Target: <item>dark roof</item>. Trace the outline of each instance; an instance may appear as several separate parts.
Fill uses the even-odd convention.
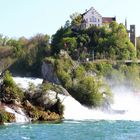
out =
[[[116,21],[116,17],[103,17],[102,20],[103,23],[111,23],[112,21]]]
[[[87,11],[80,15],[83,16],[89,12],[91,10],[87,10]]]
[[[82,14],[80,15],[83,16],[89,12],[90,10],[94,10],[97,14],[101,16],[92,6],[89,10],[87,10]]]

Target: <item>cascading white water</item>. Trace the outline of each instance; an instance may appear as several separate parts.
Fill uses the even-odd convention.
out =
[[[65,119],[84,120],[88,119],[101,120],[136,120],[140,120],[140,107],[139,109],[140,103],[140,97],[138,94],[136,95],[131,91],[130,91],[123,87],[117,87],[113,89],[112,90],[112,91],[114,95],[114,103],[110,106],[110,110],[105,110],[105,111],[98,109],[97,110],[93,109],[88,109],[88,108],[81,105],[80,103],[70,96],[65,96],[59,95],[59,96],[65,107],[65,110],[64,115]]]
[[[112,91],[114,95],[114,103],[110,106],[110,110],[106,111],[105,111],[98,109],[97,110],[93,109],[88,109],[88,108],[81,105],[80,103],[70,96],[59,95],[59,97],[65,107],[64,116],[65,119],[84,120],[88,119],[103,120],[140,120],[140,95],[135,95],[135,93],[130,90],[127,89],[129,88],[121,87],[116,87],[112,89]],[[16,83],[21,85],[22,87],[27,89],[28,87],[28,83],[31,82],[37,85],[42,83],[42,79],[25,78],[15,77],[14,79]]]
[[[13,79],[16,83],[16,84],[24,89],[28,89],[29,87],[29,83],[32,83],[36,86],[42,83],[43,80],[38,78],[34,79],[36,78],[27,78],[23,77],[25,78],[17,77],[13,77]],[[21,123],[30,122],[30,118],[28,118],[22,110],[21,108],[17,107],[16,106],[16,110],[13,109],[7,106],[5,106],[5,111],[12,113],[15,115],[16,121],[17,123]]]
[[[21,77],[23,78],[19,77],[13,77],[13,79],[16,83],[18,85],[25,89],[28,89],[29,87],[29,83],[32,83],[36,86],[42,83],[43,80],[39,78],[31,78]]]
[[[5,107],[5,111],[6,111],[15,115],[16,122],[19,123],[30,122],[30,119],[26,117],[25,113],[21,110],[22,109],[18,107],[17,106],[16,111],[13,109],[7,106],[3,106]]]

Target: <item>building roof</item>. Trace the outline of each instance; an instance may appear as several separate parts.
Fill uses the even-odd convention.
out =
[[[82,16],[86,15],[89,11],[94,10],[97,14],[101,16],[92,6],[89,10],[87,10],[82,14],[80,15]]]
[[[103,17],[102,20],[103,23],[111,23],[112,21],[116,21],[116,17]]]
[[[80,15],[82,15],[83,16],[89,12],[91,10],[85,10],[87,11]]]

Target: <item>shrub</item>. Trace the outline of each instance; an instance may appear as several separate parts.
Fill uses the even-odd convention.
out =
[[[1,86],[0,99],[1,97],[2,101],[7,102],[11,102],[15,99],[19,99],[18,100],[22,101],[24,97],[24,94],[22,90],[17,86],[13,80],[9,71],[6,71],[3,81],[2,85]]]
[[[2,109],[0,109],[0,123],[3,123],[1,124],[11,122],[15,122],[15,115],[11,113],[7,112]]]
[[[101,76],[102,75],[106,77],[110,76],[110,74],[112,71],[113,70],[112,65],[106,62],[101,62],[96,64],[96,68],[99,72]]]
[[[71,75],[63,70],[60,70],[62,71],[57,72],[59,80],[60,80],[63,86],[67,89],[71,87],[72,85],[72,80]]]
[[[50,83],[49,82],[41,84],[39,88],[40,88],[41,92],[40,90],[41,93],[46,93],[46,91],[51,90],[53,89],[53,85]]]
[[[78,79],[82,78],[85,74],[86,71],[85,70],[83,66],[78,66],[74,71],[74,78],[78,78]]]
[[[73,94],[72,94],[79,102],[80,100],[80,103],[90,107],[93,106],[99,106],[101,105],[103,101],[103,97],[101,92],[99,90],[100,85],[99,82],[97,82],[94,78],[90,76],[87,76],[83,78],[78,84],[74,86],[73,90]]]

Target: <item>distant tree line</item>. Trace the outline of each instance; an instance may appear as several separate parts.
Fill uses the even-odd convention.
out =
[[[13,73],[26,76],[41,76],[41,67],[43,59],[47,56],[50,55],[51,51],[49,40],[50,38],[48,35],[38,34],[28,39],[24,37],[22,37],[18,39],[16,39],[5,37],[2,34],[0,37],[0,65],[4,66],[3,67],[3,69],[10,69],[12,72]]]

